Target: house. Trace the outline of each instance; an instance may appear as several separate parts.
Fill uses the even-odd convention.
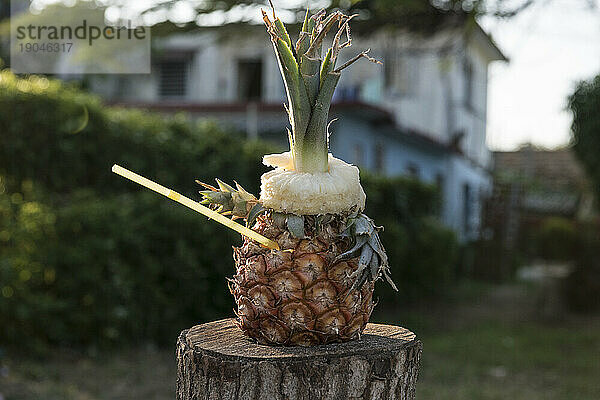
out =
[[[558,218],[581,222],[589,222],[597,219],[593,187],[572,150],[568,147],[551,150],[541,149],[528,144],[515,151],[497,152],[493,153],[494,165],[493,173],[494,179],[493,195],[487,201],[484,214],[484,230],[488,239],[494,239],[502,248],[504,254],[519,254],[526,257],[537,256],[536,243],[539,238],[540,226],[549,218]],[[505,265],[498,268],[512,268]]]
[[[488,67],[491,62],[507,59],[477,23],[463,16],[450,14],[431,33],[390,26],[373,30],[357,20],[353,35],[353,48],[341,56],[343,63],[361,49],[370,48],[372,56],[383,61],[385,66],[377,66],[367,62],[357,62],[343,74],[334,97],[331,119],[339,118],[330,127],[332,153],[350,163],[387,175],[409,175],[439,186],[443,197],[442,220],[457,232],[463,241],[478,238],[483,199],[491,193],[491,156],[486,144],[486,124]],[[188,111],[192,116],[215,118],[224,124],[246,131],[251,138],[275,132],[285,141],[285,128],[289,123],[282,107],[286,97],[276,61],[264,27],[246,24],[231,24],[213,28],[199,27],[183,31],[173,31],[156,39],[152,74],[126,78],[106,77],[90,80],[91,89],[113,102],[164,111]]]
[[[590,219],[594,213],[594,199],[591,184],[571,148],[562,148],[551,150],[536,148],[529,143],[516,151],[494,152],[495,194],[500,195],[510,192],[518,191],[518,206],[523,214],[527,215],[530,219],[541,218],[548,216],[558,216],[580,220]]]

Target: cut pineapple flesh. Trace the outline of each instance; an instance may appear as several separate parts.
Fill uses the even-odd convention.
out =
[[[275,170],[262,174],[260,201],[264,207],[280,212],[301,215],[340,214],[354,210],[363,211],[365,204],[366,196],[360,183],[359,168],[334,157],[330,153],[328,158],[329,172],[311,173],[299,172],[294,170],[291,152],[279,153],[264,156],[263,161],[265,165],[275,167]]]

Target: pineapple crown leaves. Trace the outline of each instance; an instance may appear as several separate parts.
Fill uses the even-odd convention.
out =
[[[271,218],[276,226],[283,230],[287,229],[295,238],[302,239],[307,237],[305,228],[305,224],[307,221],[307,216],[299,215],[289,213],[271,212]],[[321,215],[308,216],[308,225],[314,227],[314,233],[318,235],[322,228],[327,224],[331,222],[334,218],[332,214],[319,214]]]
[[[363,51],[336,69],[336,64],[341,50],[352,45],[349,23],[355,15],[348,16],[338,11],[327,16],[324,9],[311,16],[308,9],[297,41],[294,46],[284,25],[276,15],[272,3],[273,13],[273,22],[265,11],[261,10],[264,22],[271,39],[283,78],[288,100],[287,111],[289,115],[292,132],[288,137],[296,171],[305,172],[324,172],[328,170],[328,145],[327,122],[331,101],[342,70],[348,67],[361,58],[365,58],[372,62],[382,64],[368,55],[369,50]],[[325,37],[337,24],[337,30],[331,44],[322,60],[322,50]]]
[[[398,290],[391,278],[388,258],[378,233],[382,228],[375,225],[373,220],[364,214],[357,214],[357,215],[349,217],[343,235],[352,238],[354,245],[347,251],[339,255],[334,261],[335,262],[359,256],[359,260],[358,269],[353,273],[351,277],[354,281],[352,289],[361,288],[366,281],[371,282],[384,277],[394,290]]]
[[[235,188],[216,178],[217,187],[196,180],[197,183],[207,189],[199,192],[202,195],[201,204],[209,205],[214,210],[224,215],[230,215],[232,219],[243,218],[246,220],[246,225],[250,226],[256,218],[264,209],[256,197],[247,191],[235,181]]]
[[[304,224],[305,226],[305,217],[293,214],[289,214],[277,212],[272,212],[271,217],[275,225],[281,229],[286,229],[296,238],[302,239],[306,238]]]
[[[373,220],[364,214],[355,212],[347,218],[345,229],[341,235],[352,240],[353,245],[350,249],[339,255],[333,260],[332,264],[355,257],[359,257],[358,269],[352,275],[353,285],[349,293],[353,290],[362,288],[365,282],[373,282],[384,277],[394,290],[398,290],[391,277],[388,258],[384,247],[379,237],[379,233],[383,228],[375,225]],[[301,239],[306,238],[305,231],[305,216],[275,212],[271,212],[271,217],[275,225],[282,229],[286,229],[295,237]],[[323,215],[317,215],[311,220],[317,233],[322,227],[330,222],[333,217],[330,213]]]

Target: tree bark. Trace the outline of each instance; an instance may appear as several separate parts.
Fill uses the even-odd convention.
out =
[[[180,333],[177,345],[177,400],[288,399],[414,399],[417,378],[422,350],[422,343],[407,329],[390,325],[368,324],[360,339],[350,342],[309,347],[260,346],[242,334],[232,318],[195,326]]]

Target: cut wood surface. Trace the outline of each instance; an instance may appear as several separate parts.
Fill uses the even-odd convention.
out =
[[[257,344],[243,334],[232,319],[225,319],[191,327],[180,334],[177,345],[177,396],[178,400],[260,399],[415,399],[415,388],[423,345],[411,331],[401,327],[378,324],[368,324],[360,339],[344,343],[305,347],[268,346]]]

